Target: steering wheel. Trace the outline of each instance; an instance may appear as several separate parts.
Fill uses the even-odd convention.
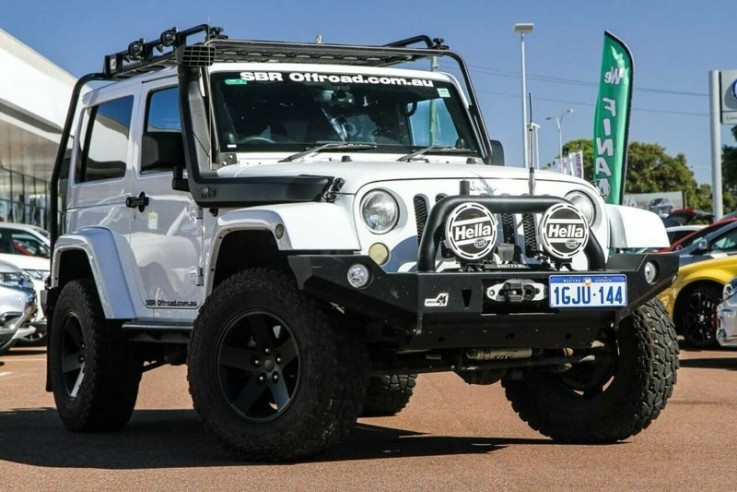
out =
[[[276,143],[275,141],[266,137],[264,137],[256,135],[251,135],[253,136],[248,136],[243,138],[239,140],[239,143],[250,143],[257,142],[268,143],[272,144]]]

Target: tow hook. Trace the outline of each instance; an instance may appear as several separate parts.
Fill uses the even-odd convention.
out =
[[[488,299],[499,302],[516,303],[544,300],[547,296],[547,286],[541,283],[528,279],[511,279],[501,283],[492,285],[486,289],[486,295]]]

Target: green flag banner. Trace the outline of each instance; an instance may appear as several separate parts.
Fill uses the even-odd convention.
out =
[[[632,91],[633,71],[634,67],[630,51],[624,43],[610,33],[605,31],[604,46],[599,87],[594,124],[594,181],[608,204],[621,204],[623,200],[626,165],[627,142]]]

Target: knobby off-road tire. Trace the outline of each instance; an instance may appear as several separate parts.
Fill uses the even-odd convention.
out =
[[[622,321],[614,337],[616,349],[611,355],[614,361],[608,368],[606,364],[581,364],[562,374],[535,372],[522,381],[503,381],[507,396],[516,412],[534,429],[560,442],[581,443],[606,443],[626,439],[647,427],[660,413],[672,393],[678,366],[678,346],[675,331],[666,311],[658,300],[654,299],[639,307],[633,315]]]
[[[49,356],[52,387],[59,416],[67,428],[73,431],[107,431],[120,429],[129,421],[136,402],[141,375],[142,361],[122,334],[120,323],[105,320],[94,282],[90,280],[76,280],[69,283],[62,289],[55,308],[50,335]]]
[[[189,348],[188,365],[189,386],[195,407],[206,427],[230,453],[239,458],[251,461],[291,461],[315,454],[344,437],[355,425],[365,394],[367,357],[365,344],[357,343],[354,334],[297,289],[294,279],[284,273],[262,269],[252,269],[233,275],[215,289],[202,308],[196,322]]]
[[[373,376],[369,378],[366,397],[364,402],[362,416],[371,417],[393,416],[400,412],[408,403],[413,393],[417,378],[417,374],[386,374],[379,376]]]

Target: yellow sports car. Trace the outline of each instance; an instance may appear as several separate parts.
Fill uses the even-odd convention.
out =
[[[722,300],[722,294],[724,285],[737,275],[737,257],[732,256],[722,258],[707,260],[682,266],[673,285],[659,294],[659,298],[665,306],[675,325],[677,333],[683,336],[685,344],[692,347],[703,348],[716,346],[716,307]]]

